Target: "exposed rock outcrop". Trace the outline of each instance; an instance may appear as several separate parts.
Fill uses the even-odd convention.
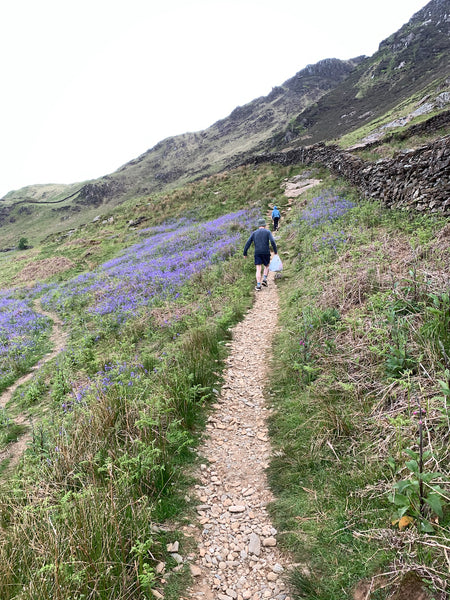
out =
[[[119,195],[124,191],[124,186],[122,182],[115,180],[108,176],[101,179],[85,185],[79,191],[76,203],[94,206],[99,206],[106,200]]]

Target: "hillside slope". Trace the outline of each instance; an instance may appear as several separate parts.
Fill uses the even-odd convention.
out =
[[[297,113],[313,103],[348,77],[361,59],[346,61],[327,59],[304,69],[280,86],[274,88],[268,96],[258,98],[247,104],[237,108],[226,118],[218,121],[206,130],[167,138],[140,156],[124,165],[112,174],[85,185],[80,191],[79,197],[86,200],[136,197],[163,190],[168,186],[180,184],[217,172],[247,153],[263,149],[276,132],[283,130]]]
[[[264,148],[276,132],[284,130],[299,111],[317,100],[345,79],[360,62],[362,57],[347,61],[327,59],[306,67],[282,85],[274,88],[268,96],[258,98],[242,107],[238,107],[225,119],[220,120],[204,131],[184,134],[163,140],[140,156],[130,161],[113,173],[92,181],[64,186],[58,185],[47,185],[29,186],[9,193],[0,200],[0,228],[2,232],[2,250],[12,246],[19,237],[24,234],[34,242],[46,235],[87,223],[98,215],[129,199],[143,197],[172,188],[219,171],[231,164],[239,163],[245,155]]]
[[[410,21],[380,44],[379,49],[372,57],[368,58],[331,92],[324,96],[314,105],[307,108],[297,116],[293,129],[299,142],[309,144],[338,138],[371,122],[375,125],[380,117],[398,107],[398,116],[404,116],[410,112],[418,111],[415,116],[444,108],[450,101],[450,0],[433,0],[412,17]]]
[[[362,140],[390,122],[402,125],[448,109],[450,101],[450,74],[448,60],[450,49],[450,0],[432,0],[423,9],[415,14],[408,23],[381,43],[378,51],[371,57],[358,57],[347,61],[327,59],[306,67],[269,94],[237,108],[228,116],[203,131],[167,138],[140,156],[130,161],[113,173],[92,181],[66,186],[32,186],[7,194],[0,203],[0,224],[3,239],[10,243],[39,221],[39,229],[34,235],[42,235],[44,222],[49,233],[75,227],[92,219],[129,199],[145,198],[243,163],[255,154],[354,135],[349,144]],[[57,206],[36,206],[36,200],[39,204],[57,202]]]
[[[36,365],[33,377],[9,393],[0,428],[3,476],[0,487],[4,518],[0,548],[0,594],[1,600],[97,597],[101,600],[195,597],[186,592],[190,575],[213,574],[215,563],[221,572],[207,597],[237,598],[249,571],[273,598],[286,593],[282,563],[268,571],[266,559],[279,544],[284,557],[292,552],[294,597],[327,600],[334,598],[392,599],[403,575],[416,572],[416,587],[426,585],[442,598],[449,540],[448,484],[449,270],[449,227],[445,219],[388,210],[375,201],[363,201],[348,184],[312,167],[265,165],[231,170],[169,193],[154,211],[144,201],[119,208],[112,222],[100,221],[0,261],[2,290],[3,356],[0,383],[6,389]],[[282,276],[262,290],[253,325],[242,320],[253,300],[254,264],[241,258],[243,246],[258,214],[268,214],[275,195],[283,217],[277,240],[285,268]],[[251,451],[265,469],[265,446],[255,455],[255,438],[264,437],[255,405],[263,383],[249,369],[250,354],[263,381],[273,450],[268,471],[276,501],[269,506],[274,527],[257,519],[266,497],[253,468],[251,487],[240,477],[229,485],[222,473],[230,474],[232,425],[236,423],[238,444],[243,444],[241,463],[251,468]],[[402,486],[419,444],[433,456],[424,460],[428,486],[420,503],[393,495]],[[208,462],[193,453],[200,436],[215,428],[226,436]],[[57,358],[46,361],[53,328],[47,314],[57,315],[69,337]],[[273,361],[259,357],[256,347],[269,348],[260,331],[268,334],[270,313],[279,323],[274,340]],[[209,549],[195,549],[192,525],[200,521]],[[30,443],[13,476],[13,447],[28,438]],[[252,340],[246,351],[233,328],[238,320]],[[190,468],[195,462],[200,468],[197,503]],[[260,541],[259,556],[248,550],[251,532]],[[141,229],[127,227],[129,217],[145,222]],[[220,545],[210,541],[215,523],[220,531]],[[228,415],[211,409],[232,407],[231,395],[237,408]],[[416,413],[426,407],[425,423],[419,423]],[[283,194],[289,180],[297,192]],[[250,387],[247,392],[238,387],[240,378]],[[311,190],[311,176],[322,182]],[[187,207],[196,206],[195,223]],[[226,556],[229,578],[220,562]],[[423,446],[417,432],[423,424]],[[46,314],[35,308],[38,298]]]

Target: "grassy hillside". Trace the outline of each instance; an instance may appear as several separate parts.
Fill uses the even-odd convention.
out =
[[[237,169],[150,199],[130,201],[93,223],[51,236],[32,249],[14,252],[0,266],[2,312],[0,385],[3,390],[46,353],[52,322],[40,315],[40,304],[62,318],[70,335],[66,347],[15,392],[2,413],[0,431],[4,454],[14,452],[15,440],[27,435],[31,443],[16,469],[6,457],[1,464],[0,595],[3,599],[70,598],[151,598],[160,592],[166,599],[182,597],[190,575],[186,562],[180,569],[166,547],[173,540],[181,540],[181,555],[193,551],[192,542],[182,534],[182,524],[196,518],[185,498],[192,482],[190,466],[212,402],[219,391],[230,331],[252,302],[253,266],[241,258],[243,244],[256,219],[275,202],[284,213],[279,244],[286,269],[278,287],[282,307],[267,398],[274,410],[271,425],[274,454],[269,474],[276,499],[271,509],[283,544],[298,565],[291,575],[298,598],[342,599],[373,590],[372,598],[388,598],[404,574],[411,572],[437,595],[446,586],[447,550],[450,545],[448,469],[450,340],[448,333],[448,225],[444,220],[388,211],[375,202],[365,202],[344,183],[318,171],[267,166]],[[282,187],[287,177],[302,174],[321,178],[324,183],[288,205]]]
[[[205,131],[169,138],[109,176],[69,186],[31,186],[7,195],[0,203],[0,394],[0,600],[72,599],[121,600],[184,597],[191,577],[188,560],[177,561],[167,545],[179,540],[181,558],[197,551],[184,526],[198,518],[190,497],[197,448],[221,386],[233,324],[240,322],[253,300],[254,268],[242,258],[243,245],[258,218],[276,204],[283,213],[278,240],[285,271],[276,284],[280,299],[279,325],[266,392],[273,452],[267,475],[275,497],[270,509],[281,546],[292,559],[293,598],[316,600],[383,600],[419,597],[424,600],[447,598],[450,543],[449,439],[450,435],[450,327],[449,273],[450,225],[442,217],[387,210],[375,200],[365,201],[352,186],[317,167],[264,165],[233,168],[246,155],[278,146],[335,139],[345,148],[382,134],[378,144],[358,151],[370,161],[393,155],[396,151],[448,133],[448,123],[404,137],[404,120],[411,126],[445,110],[448,91],[448,24],[442,0],[433,0],[401,30],[383,42],[374,57],[349,61],[320,61]],[[284,195],[285,183],[292,177],[321,180],[321,184],[290,200]]]
[[[448,476],[449,396],[450,357],[448,271],[449,226],[445,220],[388,211],[376,203],[362,201],[341,183],[331,181],[321,195],[312,190],[307,207],[299,204],[283,234],[290,253],[288,276],[280,286],[283,309],[279,319],[283,325],[274,349],[275,360],[269,395],[276,412],[271,424],[275,455],[269,476],[278,499],[272,509],[286,547],[292,551],[300,566],[292,575],[300,599],[368,598],[416,597],[424,584],[424,598],[437,598],[447,590],[450,525]]]
[[[279,183],[288,171],[265,168],[258,171],[242,169],[159,198],[156,204],[131,203],[110,222],[95,222],[67,236],[50,237],[44,245],[15,253],[12,261],[2,262],[0,389],[5,389],[47,351],[51,322],[41,316],[40,304],[62,317],[70,334],[68,343],[55,360],[40,364],[32,379],[18,388],[1,412],[2,478],[0,495],[2,573],[0,579],[1,598],[58,598],[62,597],[151,598],[151,588],[161,585],[162,574],[155,571],[158,561],[167,562],[167,596],[175,598],[186,572],[176,573],[164,542],[177,533],[172,520],[181,517],[185,506],[183,487],[188,481],[183,465],[195,459],[193,453],[210,403],[218,387],[230,326],[240,318],[251,301],[249,269],[243,269],[239,250],[267,200],[280,194]],[[26,435],[30,445],[18,470],[12,469],[14,449]]]

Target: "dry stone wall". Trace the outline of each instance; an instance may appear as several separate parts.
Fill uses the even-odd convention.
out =
[[[366,197],[382,200],[386,206],[424,211],[439,212],[450,216],[450,136],[446,136],[426,146],[400,152],[391,159],[385,159],[374,162],[366,161],[348,151],[344,151],[337,146],[321,143],[307,147],[301,147],[282,152],[255,156],[250,162],[254,164],[265,162],[272,162],[285,165],[296,164],[312,165],[317,163],[328,168],[334,173],[348,180],[359,189]]]

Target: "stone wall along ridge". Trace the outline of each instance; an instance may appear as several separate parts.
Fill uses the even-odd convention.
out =
[[[337,146],[320,143],[310,146],[301,147],[277,153],[256,155],[246,163],[256,164],[270,162],[286,165],[302,164],[309,165],[319,164],[328,168],[331,172],[348,180],[354,185],[368,198],[379,199],[388,207],[441,213],[450,216],[450,136],[445,136],[425,146],[399,152],[391,159],[384,159],[374,162],[365,161],[348,150],[343,150]]]

